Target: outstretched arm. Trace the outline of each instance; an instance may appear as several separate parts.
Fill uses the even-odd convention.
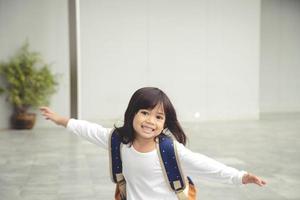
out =
[[[254,183],[261,186],[265,185],[266,183],[265,181],[255,175],[242,171],[236,169],[232,167],[227,166],[215,160],[201,154],[192,152],[181,144],[176,141],[176,144],[178,155],[182,162],[182,166],[187,173],[193,175],[208,179],[217,181],[221,183],[225,183],[238,185],[245,184]]]
[[[50,120],[57,124],[58,125],[60,125],[66,127],[70,118],[61,116],[51,110],[50,108],[46,107],[40,107],[40,109],[42,113],[42,115],[46,118],[44,119]]]
[[[52,111],[50,108],[46,107],[40,107],[42,114],[45,118],[45,119],[50,120],[57,124],[65,127],[69,130],[76,135],[81,137],[93,143],[106,149],[108,148],[108,143],[109,137],[111,130],[110,128],[105,128],[100,125],[86,121],[82,120],[71,119],[67,117],[60,116],[60,115]]]
[[[265,181],[259,177],[253,174],[248,173],[244,175],[242,179],[242,183],[245,184],[253,183],[256,184],[260,186],[262,186],[266,185],[266,181]]]

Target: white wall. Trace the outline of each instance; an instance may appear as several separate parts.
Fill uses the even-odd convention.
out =
[[[244,0],[216,1],[202,0],[175,1],[169,2],[164,0],[160,1],[130,0],[125,2],[120,0],[87,0],[81,2],[81,46],[82,62],[80,87],[82,91],[81,101],[82,119],[95,120],[121,118],[131,95],[137,88],[145,86],[158,86],[167,92],[177,109],[180,119],[186,121],[223,119],[258,118],[259,106],[262,112],[300,111],[299,76],[300,71],[299,64],[299,0],[282,0],[262,1],[262,26],[261,64],[260,60],[260,1]],[[67,1],[11,0],[0,0],[0,60],[7,60],[27,37],[31,44],[32,49],[41,52],[46,61],[54,63],[52,68],[54,72],[62,74],[59,90],[53,97],[51,106],[61,114],[69,115],[69,71]],[[0,101],[0,128],[8,127],[8,118],[12,112],[2,95]],[[37,126],[49,126],[44,121],[40,120]],[[194,113],[199,111],[200,117],[195,120]]]
[[[300,0],[262,0],[262,26],[261,47],[260,88],[260,109],[262,113],[287,112],[300,112],[300,40]]]
[[[180,119],[185,121],[202,120],[249,118],[258,118],[259,96],[259,57],[260,13],[260,0],[244,0],[215,1],[207,0],[170,1],[162,0],[151,1],[143,0],[131,0],[127,1],[115,0],[110,1],[102,0],[81,1],[81,45],[82,73],[80,86],[82,91],[81,114],[82,118],[93,120],[115,118],[122,117],[130,97],[137,88],[145,86],[157,86],[163,89],[169,96],[177,109]],[[194,117],[195,112],[199,112],[200,116],[197,120]]]
[[[14,54],[17,49],[23,44],[27,37],[31,46],[31,50],[41,52],[42,55],[45,61],[52,64],[51,68],[54,73],[60,74],[59,84],[59,88],[56,94],[51,98],[51,107],[64,115],[69,115],[70,100],[69,97],[69,56],[68,25],[68,7],[67,0],[62,1],[58,0],[46,1],[48,0],[0,0],[0,60],[5,61]],[[5,99],[5,95],[0,95],[0,128],[5,128],[9,127],[9,117],[12,111]],[[51,125],[39,117],[37,127],[46,126]]]

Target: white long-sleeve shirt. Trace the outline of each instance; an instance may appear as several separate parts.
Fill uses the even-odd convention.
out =
[[[126,180],[127,200],[176,200],[177,198],[174,192],[170,190],[165,180],[156,149],[150,152],[142,153],[134,149],[133,145],[130,146],[126,145],[122,145],[121,152],[122,157],[123,173]],[[199,178],[213,179],[219,182],[238,185],[242,185],[242,178],[246,171],[239,171],[198,153],[192,152],[180,143],[176,141],[177,152],[181,165],[184,174],[194,179]],[[112,129],[113,128],[105,128],[100,125],[93,123],[81,120],[70,119],[67,125],[67,129],[74,133],[103,148],[108,149],[108,143],[109,135]]]

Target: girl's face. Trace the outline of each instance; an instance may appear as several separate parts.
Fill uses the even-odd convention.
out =
[[[135,138],[139,140],[152,140],[161,133],[164,128],[165,118],[166,118],[162,104],[157,104],[152,110],[150,109],[140,109],[135,115],[133,121],[133,126],[135,133]]]

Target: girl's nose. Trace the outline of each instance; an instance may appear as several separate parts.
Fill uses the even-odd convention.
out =
[[[149,123],[154,124],[155,123],[154,118],[154,117],[150,115],[148,116],[146,121]]]

